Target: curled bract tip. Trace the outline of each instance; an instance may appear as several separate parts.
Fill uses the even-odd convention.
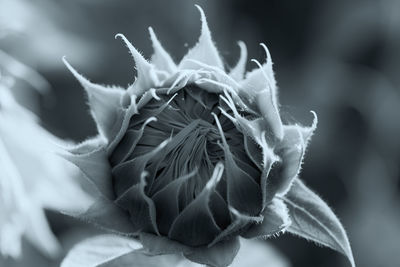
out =
[[[88,88],[86,87],[92,83],[82,75],[73,67],[72,66],[66,59],[66,56],[63,56],[62,59],[63,62],[68,69],[79,82],[84,86],[87,91]]]
[[[122,38],[120,39],[127,38],[121,33],[117,33],[114,37],[115,39],[120,38]]]
[[[312,126],[310,127],[314,129],[317,127],[318,123],[318,117],[316,112],[312,110],[309,112],[312,113],[314,117]]]
[[[205,19],[205,14],[203,10],[200,5],[196,4],[195,5],[195,6],[199,11],[201,15],[202,20]]]
[[[147,61],[141,54],[123,34],[119,33],[115,35],[115,39],[120,38],[121,38],[130,51],[135,60],[137,65],[140,64],[146,63],[149,64]]]
[[[236,82],[243,80],[243,78],[245,73],[247,60],[247,48],[244,42],[240,40],[237,43],[240,49],[240,57],[238,61],[234,67],[231,70],[229,74],[229,76],[233,78]]]
[[[268,64],[273,62],[271,60],[271,55],[268,48],[264,43],[260,43],[260,46],[263,47],[264,51],[265,50],[267,57],[267,62]]]

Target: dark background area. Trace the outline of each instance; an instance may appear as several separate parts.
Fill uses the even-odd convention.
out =
[[[400,0],[383,0],[291,1],[287,0],[263,1],[222,0],[218,1],[160,0],[135,1],[131,0],[54,0],[0,0],[0,49],[41,73],[52,86],[51,94],[33,96],[41,108],[35,110],[42,119],[43,125],[58,136],[80,142],[97,132],[89,114],[83,89],[62,64],[61,57],[66,55],[70,63],[95,83],[126,85],[133,82],[135,73],[133,60],[120,40],[114,40],[115,33],[123,33],[149,59],[153,50],[147,28],[152,26],[164,46],[178,62],[190,47],[196,43],[200,30],[200,17],[193,3],[199,3],[205,11],[214,40],[228,67],[233,66],[239,55],[238,40],[242,40],[248,45],[249,57],[264,61],[265,54],[259,43],[264,41],[271,52],[278,83],[282,115],[285,121],[310,125],[312,120],[311,109],[319,115],[319,125],[307,152],[301,176],[304,181],[329,203],[341,220],[349,235],[357,265],[364,267],[400,267],[400,52]],[[290,235],[283,235],[268,241],[286,255],[293,267],[327,267],[348,266],[345,258],[329,249],[319,247]],[[67,236],[64,225],[74,225],[69,221],[59,224],[66,218],[50,213],[55,230],[61,236]],[[257,67],[249,61],[247,70]]]

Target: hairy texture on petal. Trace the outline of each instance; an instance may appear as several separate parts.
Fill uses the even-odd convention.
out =
[[[152,28],[150,27],[149,26],[149,31],[151,39],[153,45],[154,53],[151,59],[151,63],[156,66],[156,68],[162,71],[166,71],[169,75],[173,74],[177,71],[177,67],[170,56],[165,50],[157,38]]]
[[[229,240],[243,233],[247,230],[247,228],[253,224],[258,224],[262,222],[264,218],[263,215],[255,216],[249,216],[242,214],[238,211],[231,207],[229,209],[232,215],[233,219],[232,218],[232,223],[227,227],[214,239],[212,243],[209,244],[209,247],[213,246],[213,245],[225,240]]]
[[[251,226],[247,231],[242,234],[243,237],[248,238],[263,237],[265,238],[283,231],[288,227],[291,223],[288,213],[287,208],[281,200],[275,199],[263,210],[262,215],[264,216],[264,220],[260,223],[256,223]]]
[[[154,66],[149,63],[137,50],[126,38],[123,34],[118,34],[114,37],[118,37],[122,39],[128,48],[131,54],[134,59],[136,64],[137,76],[137,80],[127,89],[129,93],[137,96],[141,96],[145,91],[146,88],[152,88],[158,84],[158,80],[154,71]]]
[[[91,112],[100,133],[108,139],[112,138],[112,131],[115,127],[120,115],[121,109],[121,101],[125,91],[118,88],[114,88],[110,89],[100,85],[95,84],[91,82],[81,75],[68,63],[64,57],[63,59],[64,63],[71,72],[75,77],[82,85],[85,89],[88,95]]]
[[[264,118],[265,122],[264,128],[270,128],[274,134],[280,140],[283,136],[282,122],[279,113],[276,97],[276,93],[273,88],[267,74],[264,71],[261,65],[259,65],[259,69],[251,72],[247,75],[246,79],[242,81],[241,85],[241,89],[238,94],[241,95],[248,105],[258,112]],[[258,62],[254,60],[258,64]]]
[[[281,160],[274,165],[267,181],[267,196],[268,200],[273,198],[275,194],[284,195],[288,192],[293,181],[298,175],[300,171],[307,145],[316,127],[317,121],[318,120],[314,112],[314,121],[311,127],[304,127],[297,125],[284,126],[284,136],[282,140],[275,148],[276,153],[278,154]]]
[[[178,67],[181,69],[190,69],[194,68],[195,69],[200,68],[189,61],[190,60],[197,60],[211,66],[214,66],[221,69],[224,69],[222,61],[216,48],[212,40],[211,35],[206,19],[204,12],[200,6],[196,5],[200,13],[201,17],[202,24],[201,33],[199,40],[195,47],[193,47],[183,59]]]

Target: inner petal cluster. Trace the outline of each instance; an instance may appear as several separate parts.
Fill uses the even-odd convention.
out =
[[[126,133],[109,158],[112,168],[114,190],[117,199],[125,194],[131,188],[139,183],[141,178],[141,172],[147,171],[146,182],[144,193],[155,202],[157,226],[162,235],[171,235],[171,228],[174,221],[184,209],[200,196],[210,179],[217,164],[226,162],[226,153],[230,153],[236,164],[240,169],[254,179],[254,183],[259,184],[261,174],[259,170],[249,158],[243,145],[243,135],[227,117],[221,113],[220,108],[224,104],[217,93],[211,93],[194,86],[186,86],[174,95],[163,94],[153,98],[139,110],[139,113],[132,116]],[[203,240],[206,244],[232,222],[228,207],[229,203],[227,174],[225,170],[215,189],[209,199],[209,207],[218,230],[210,236],[210,240]],[[165,200],[160,196],[172,186],[176,187],[171,192],[177,193]],[[159,201],[160,200],[174,202],[176,210],[169,208]],[[223,147],[221,134],[223,134],[229,149]],[[216,118],[217,117],[223,132],[217,127]],[[194,241],[191,245],[204,245]],[[160,147],[165,140],[169,140],[164,146]],[[135,218],[135,213],[130,215]]]

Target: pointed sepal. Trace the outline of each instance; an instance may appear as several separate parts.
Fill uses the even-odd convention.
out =
[[[158,79],[155,72],[154,66],[145,59],[142,55],[128,40],[124,35],[119,33],[114,38],[121,38],[125,44],[128,48],[135,62],[136,66],[137,74],[137,78],[135,82],[127,89],[129,93],[138,96],[138,97],[148,90],[158,85]]]
[[[236,65],[231,70],[229,74],[231,78],[235,79],[234,80],[239,82],[239,81],[243,80],[246,69],[247,57],[247,48],[244,42],[240,41],[239,40],[238,45],[240,49],[240,57]]]
[[[263,210],[262,214],[264,218],[261,223],[254,223],[247,231],[242,234],[243,237],[248,238],[265,238],[276,235],[284,231],[292,223],[289,217],[287,208],[283,201],[279,199],[275,199]]]
[[[280,160],[272,169],[267,182],[267,190],[268,200],[272,199],[276,194],[285,195],[290,188],[293,181],[300,173],[308,143],[312,136],[317,126],[317,117],[315,112],[312,112],[314,116],[314,120],[312,126],[308,127],[297,125],[284,125],[284,136],[280,143],[276,144],[275,151],[280,158]]]
[[[70,71],[81,84],[87,92],[91,113],[96,123],[97,128],[100,134],[104,136],[108,140],[112,138],[112,133],[116,125],[119,120],[122,107],[121,101],[126,91],[118,88],[108,88],[104,86],[92,83],[87,79],[76,71],[68,62],[64,56],[63,61],[64,63]]]
[[[151,58],[151,63],[159,70],[164,71],[171,75],[177,71],[177,66],[174,62],[171,57],[165,50],[161,44],[156,36],[152,27],[149,27],[149,31],[151,40],[153,45],[154,53]]]
[[[199,66],[197,64],[193,64],[190,60],[194,60],[199,61],[208,65],[213,66],[219,68],[223,70],[224,66],[221,58],[216,47],[215,46],[212,39],[210,30],[208,26],[205,14],[201,7],[195,4],[200,13],[202,25],[201,34],[199,38],[198,43],[191,49],[189,51],[182,60],[179,66],[180,69],[199,69]]]
[[[100,147],[99,149],[83,154],[74,154],[67,152],[60,153],[61,156],[75,165],[80,169],[84,176],[90,183],[94,185],[101,195],[108,199],[112,200],[115,198],[113,190],[112,183],[111,167],[109,163],[107,154],[104,147]]]

